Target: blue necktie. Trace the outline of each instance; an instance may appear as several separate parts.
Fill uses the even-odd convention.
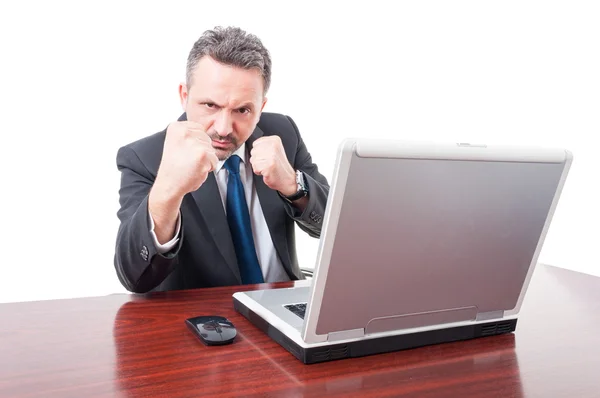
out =
[[[224,165],[225,169],[229,172],[227,188],[226,210],[228,222],[234,246],[243,284],[263,283],[264,281],[256,253],[252,232],[250,217],[242,183],[239,174],[240,156],[233,155],[227,159]]]

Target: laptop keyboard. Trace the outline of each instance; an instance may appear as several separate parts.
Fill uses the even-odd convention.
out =
[[[292,312],[298,316],[302,319],[304,319],[306,310],[307,303],[297,303],[299,304],[294,304],[284,305],[284,307]]]

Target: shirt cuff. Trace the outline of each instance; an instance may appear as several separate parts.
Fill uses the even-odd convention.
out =
[[[149,211],[150,227],[150,232],[151,236],[159,254],[164,254],[168,252],[173,249],[179,240],[180,231],[181,227],[181,215],[179,211],[178,215],[175,236],[169,241],[164,244],[159,244],[158,240],[154,231],[155,226],[151,215]]]

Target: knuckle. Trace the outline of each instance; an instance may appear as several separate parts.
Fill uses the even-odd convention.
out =
[[[196,159],[198,164],[202,165],[203,164],[206,162],[207,155],[206,154],[204,151],[200,150],[197,154]]]
[[[208,143],[210,142],[210,138],[209,137],[204,131],[200,131],[197,136],[200,141]]]
[[[182,126],[181,126],[180,122],[173,122],[169,124],[167,128],[167,134],[171,135],[176,134],[180,134],[182,130]]]

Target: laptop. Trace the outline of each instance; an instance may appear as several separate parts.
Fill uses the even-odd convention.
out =
[[[438,143],[352,138],[343,141],[339,146],[312,279],[295,282],[294,287],[237,292],[233,295],[234,309],[305,364],[369,355],[514,332],[522,303],[572,161],[572,153],[562,149],[453,143]]]

